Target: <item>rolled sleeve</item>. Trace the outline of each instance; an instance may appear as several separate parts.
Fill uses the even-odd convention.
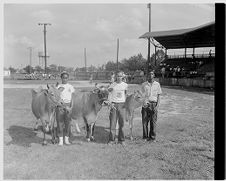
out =
[[[162,90],[160,86],[159,84],[158,88],[159,86],[157,94],[162,94]]]

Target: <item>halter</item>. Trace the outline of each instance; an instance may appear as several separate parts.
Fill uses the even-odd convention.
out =
[[[55,109],[57,106],[64,107],[64,105],[59,102],[53,100],[48,92],[47,93],[46,95],[51,102],[51,107],[52,105]],[[42,90],[45,91],[47,90]]]
[[[98,92],[92,91],[90,92],[93,94],[97,94],[97,95],[100,100],[98,102],[101,106],[105,100],[106,99],[101,96],[100,95]]]

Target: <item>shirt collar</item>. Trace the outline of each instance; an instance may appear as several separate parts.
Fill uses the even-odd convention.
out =
[[[147,80],[147,84],[150,86],[151,86],[151,82],[150,84]],[[152,85],[157,81],[154,80],[152,84]]]

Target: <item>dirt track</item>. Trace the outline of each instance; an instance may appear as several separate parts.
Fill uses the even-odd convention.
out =
[[[42,135],[40,131],[34,133],[33,128],[35,121],[30,109],[31,97],[30,89],[26,88],[4,88],[4,175],[4,179],[110,179],[213,179],[214,173],[214,133],[213,129],[214,115],[214,96],[211,94],[207,94],[176,89],[163,88],[163,94],[161,97],[161,103],[158,116],[157,131],[157,143],[146,143],[141,139],[142,135],[142,130],[140,109],[136,110],[134,122],[134,129],[135,141],[126,140],[126,148],[120,145],[108,146],[107,143],[109,128],[109,122],[108,118],[109,110],[105,107],[101,110],[95,131],[96,142],[90,143],[86,142],[84,132],[80,135],[75,133],[72,139],[73,145],[61,147],[50,144],[44,147],[41,145]],[[137,89],[137,85],[129,85],[130,92]],[[125,134],[129,133],[128,123],[125,123]],[[78,121],[81,128],[82,122]]]

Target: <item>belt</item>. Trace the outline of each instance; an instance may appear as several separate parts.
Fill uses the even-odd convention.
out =
[[[156,103],[158,102],[150,101],[148,102],[151,103]]]
[[[111,103],[118,104],[124,104],[126,102],[113,102]]]

